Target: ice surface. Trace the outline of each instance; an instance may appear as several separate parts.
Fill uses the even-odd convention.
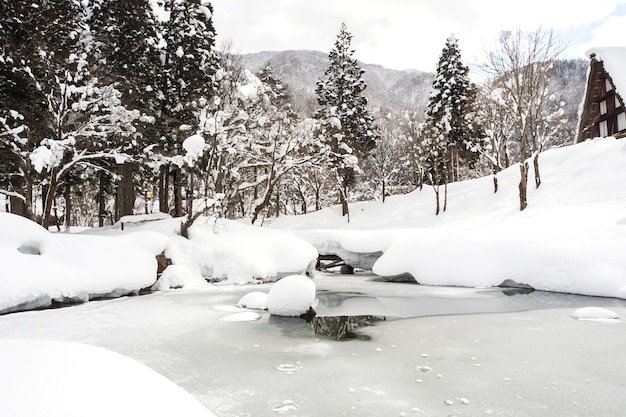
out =
[[[527,312],[436,316],[388,320],[358,330],[371,340],[336,341],[316,336],[307,322],[296,318],[275,317],[259,310],[260,320],[233,322],[219,320],[244,311],[234,306],[242,296],[252,291],[269,291],[269,284],[215,287],[200,291],[180,290],[85,304],[71,308],[0,315],[0,333],[5,338],[51,339],[87,343],[116,351],[151,367],[192,394],[219,417],[274,417],[281,408],[287,416],[310,417],[352,415],[367,417],[414,415],[441,417],[452,415],[545,416],[617,416],[623,414],[623,376],[626,370],[623,359],[624,322],[611,323],[575,320],[569,316],[577,308],[558,303],[559,294],[550,294],[562,308]],[[446,299],[500,299],[504,303],[515,299],[489,289],[444,288],[376,282],[361,277],[326,276],[315,277],[318,294],[337,291],[355,296],[396,298],[425,296]],[[609,308],[623,317],[626,309],[617,303]],[[593,305],[586,297],[581,306]],[[158,402],[158,397],[150,396],[145,400]],[[620,300],[596,299],[608,303]],[[323,299],[317,309],[326,308]],[[423,373],[419,367],[431,368]]]

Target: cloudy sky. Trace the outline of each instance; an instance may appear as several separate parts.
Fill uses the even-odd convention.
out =
[[[537,28],[552,29],[559,40],[567,47],[565,57],[585,57],[584,53],[591,46],[626,45],[626,37],[622,35],[626,24],[626,0],[520,0],[513,2],[501,0],[254,0],[213,0],[215,25],[219,40],[231,40],[236,51],[243,53],[273,50],[306,49],[327,52],[333,47],[341,22],[345,22],[353,37],[352,46],[356,50],[355,57],[362,61],[396,69],[415,69],[434,72],[438,58],[448,36],[453,34],[458,38],[464,60],[470,65],[481,61],[483,51],[493,43],[499,31],[519,28],[530,31]]]

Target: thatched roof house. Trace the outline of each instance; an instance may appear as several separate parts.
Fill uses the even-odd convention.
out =
[[[582,104],[577,142],[596,137],[614,136],[618,138],[626,136],[626,111],[622,97],[626,97],[626,47],[602,47],[590,49],[587,53],[590,59],[586,90]]]

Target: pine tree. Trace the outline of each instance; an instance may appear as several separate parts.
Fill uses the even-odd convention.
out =
[[[460,180],[460,166],[475,162],[479,155],[476,151],[475,141],[481,136],[480,130],[474,116],[474,102],[476,94],[476,89],[469,79],[469,69],[462,62],[458,41],[454,36],[450,36],[446,41],[439,60],[422,131],[424,137],[422,159],[430,184],[435,187],[437,202],[437,214],[439,210],[439,185],[444,185],[445,189],[443,211],[447,208],[447,183]]]
[[[168,174],[171,158],[182,151],[181,147],[183,140],[198,129],[198,111],[213,99],[215,91],[214,77],[219,65],[215,49],[215,32],[212,19],[213,9],[208,0],[167,0],[164,9],[169,12],[169,20],[164,24],[163,35],[166,45],[162,59],[162,76],[160,86],[161,107],[159,117],[159,123],[161,127],[161,137],[160,152],[165,159],[161,165],[165,168],[161,173],[162,184]],[[174,201],[174,215],[182,215],[181,172],[176,166],[173,171]],[[160,192],[161,211],[167,208],[166,193]],[[165,187],[160,187],[162,192]]]
[[[342,24],[333,49],[329,53],[330,64],[322,78],[317,82],[316,89],[318,104],[323,107],[315,114],[322,122],[323,128],[321,133],[331,149],[332,162],[337,174],[339,185],[339,192],[343,215],[348,215],[347,194],[347,189],[354,184],[359,162],[365,159],[368,153],[374,148],[379,135],[372,117],[367,109],[367,100],[363,93],[367,86],[362,77],[364,72],[353,57],[354,52],[351,48],[352,35],[348,31],[346,25]]]
[[[7,151],[2,158],[7,170],[3,172],[2,186],[6,187],[24,203],[18,213],[33,218],[32,202],[36,176],[29,156],[44,138],[55,137],[55,121],[47,95],[58,86],[57,80],[63,79],[70,59],[74,60],[73,54],[81,31],[82,12],[77,2],[68,0],[44,1],[40,0],[27,2],[7,1],[0,2],[0,89],[0,147]]]
[[[122,2],[115,0],[96,0],[93,5],[90,15],[89,24],[92,40],[90,57],[94,68],[93,72],[98,76],[100,83],[114,84],[121,93],[121,101],[126,108],[138,110],[147,117],[136,119],[135,126],[141,137],[127,143],[124,150],[138,160],[142,158],[142,151],[151,141],[156,134],[153,121],[155,112],[158,108],[156,95],[160,62],[160,52],[157,47],[159,41],[156,20],[149,0],[130,0]],[[133,213],[135,194],[133,175],[139,166],[129,161],[116,166],[118,176],[115,221],[124,215]],[[105,181],[111,178],[105,175],[99,177]]]

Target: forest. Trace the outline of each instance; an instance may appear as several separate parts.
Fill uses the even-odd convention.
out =
[[[156,5],[146,0],[42,1],[1,3],[0,10],[0,195],[5,195],[6,210],[28,217],[47,227],[108,226],[126,215],[161,211],[185,219],[181,234],[201,215],[229,218],[246,218],[258,224],[271,215],[305,213],[339,203],[349,222],[349,203],[430,187],[434,190],[434,212],[446,211],[448,183],[492,174],[494,193],[498,191],[497,173],[520,161],[519,208],[527,207],[526,190],[532,167],[533,187],[541,184],[539,152],[573,142],[576,123],[554,81],[563,48],[548,30],[502,32],[481,65],[486,78],[479,83],[472,82],[454,35],[444,43],[426,108],[377,109],[368,103],[364,71],[354,57],[349,29],[343,24],[329,53],[330,64],[316,84],[316,102],[309,116],[295,111],[289,87],[268,64],[255,75],[246,68],[232,41],[217,45],[211,2],[204,0],[167,0]]]

